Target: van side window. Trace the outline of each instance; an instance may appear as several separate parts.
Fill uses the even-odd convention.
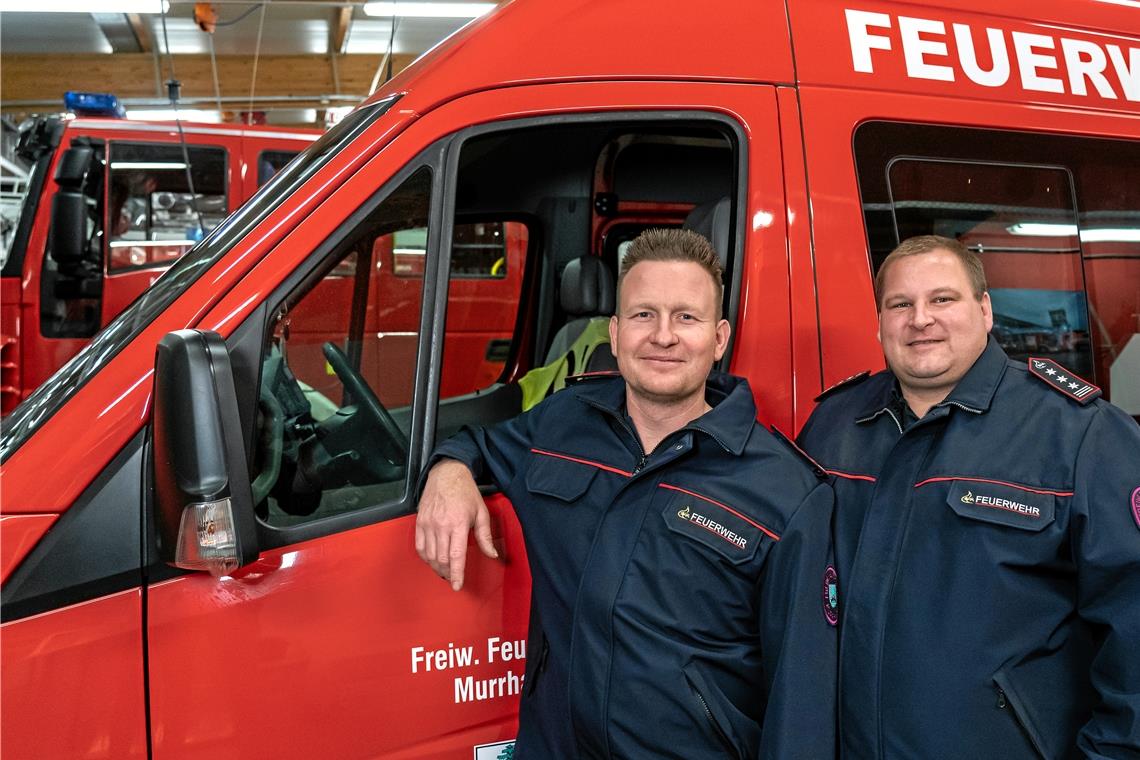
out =
[[[271,337],[263,355],[259,397],[256,455],[251,479],[259,516],[272,526],[285,527],[398,500],[404,494],[411,410],[423,282],[385,276],[384,270],[400,236],[426,236],[432,173],[425,168],[416,171],[385,199],[334,250],[316,274],[289,296],[273,315]]]
[[[291,161],[298,155],[297,151],[264,150],[259,153],[258,160],[258,187],[263,186]]]
[[[190,170],[180,145],[112,143],[109,152],[110,173],[107,210],[109,232],[108,273],[144,267],[164,266],[178,258],[227,216],[226,154],[223,148],[187,146]]]
[[[938,234],[957,239],[982,256],[994,309],[994,336],[1013,359],[1047,356],[1103,387],[1105,396],[1133,415],[1140,415],[1140,388],[1134,379],[1140,375],[1140,145],[1118,141],[879,122],[864,125],[856,132],[855,150],[873,272],[898,241],[919,234]]]

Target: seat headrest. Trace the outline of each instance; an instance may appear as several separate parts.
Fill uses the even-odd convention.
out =
[[[727,266],[729,241],[731,233],[731,201],[727,196],[718,200],[696,206],[686,218],[683,224],[683,228],[699,233],[708,239],[719,257],[722,266]]]
[[[615,308],[615,283],[613,275],[600,258],[588,255],[571,260],[563,270],[560,288],[560,301],[562,308],[566,313],[580,316],[611,315]]]

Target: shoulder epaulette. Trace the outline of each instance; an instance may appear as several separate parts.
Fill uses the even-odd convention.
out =
[[[828,480],[829,476],[826,470],[791,439],[774,426],[770,426],[770,431],[776,439],[782,442],[809,465],[818,478],[824,480]]]
[[[1028,369],[1030,374],[1043,381],[1052,388],[1080,404],[1085,405],[1102,395],[1102,390],[1098,387],[1076,375],[1052,360],[1043,358],[1031,357],[1028,360]]]
[[[621,373],[617,370],[604,370],[600,371],[588,372],[572,375],[568,375],[565,379],[565,385],[575,384],[586,381],[619,377]]]
[[[834,384],[823,391],[815,397],[814,401],[819,401],[835,391],[841,388],[861,382],[872,375],[869,371],[865,370],[848,377]]]

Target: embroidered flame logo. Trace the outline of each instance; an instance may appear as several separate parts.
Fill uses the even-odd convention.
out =
[[[968,504],[973,504],[975,501],[975,497],[973,496],[972,491],[967,491],[967,493],[962,496],[961,499],[962,502]]]
[[[690,519],[691,513],[689,505],[686,505],[683,509],[678,511],[677,515],[682,519],[687,521]]]
[[[1043,369],[1047,366],[1044,362],[1037,360],[1034,361],[1034,366],[1039,369]]]

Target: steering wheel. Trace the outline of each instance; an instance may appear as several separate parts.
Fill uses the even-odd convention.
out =
[[[333,371],[351,397],[359,412],[365,415],[372,424],[371,428],[379,431],[381,434],[376,442],[381,453],[394,464],[401,465],[407,463],[407,443],[403,433],[369,386],[356,370],[352,368],[347,357],[337,345],[331,342],[325,342],[322,347],[323,352]]]
[[[254,504],[259,505],[267,497],[280,476],[284,441],[284,413],[280,404],[267,387],[263,385],[260,391],[259,410],[262,416],[259,431],[260,443],[258,449],[264,453],[260,471],[251,483]]]

